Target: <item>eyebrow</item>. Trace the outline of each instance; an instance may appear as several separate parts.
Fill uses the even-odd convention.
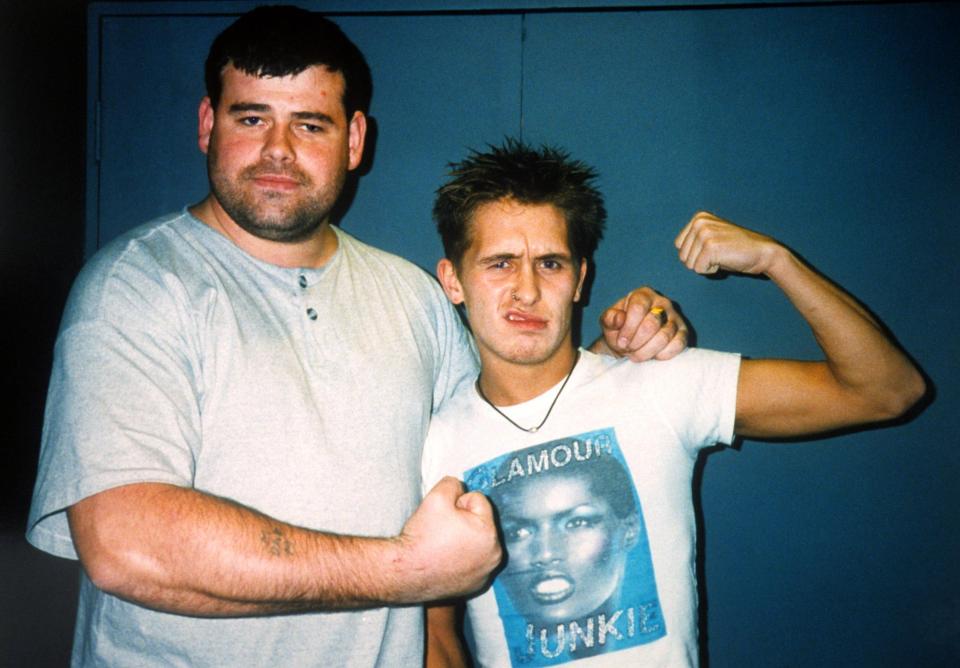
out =
[[[495,254],[477,258],[477,263],[484,264],[491,262],[516,259],[519,255],[512,253],[499,253]]]
[[[478,258],[477,262],[483,264],[491,262],[518,259],[520,255],[513,253],[498,253]],[[558,252],[556,253],[548,253],[534,257],[536,261],[550,260],[565,262],[572,262],[572,255]]]
[[[248,112],[267,112],[272,109],[269,105],[258,103],[250,103],[242,102],[240,103],[234,103],[229,106],[228,113],[233,114]]]
[[[542,255],[536,256],[535,260],[552,260],[557,261],[572,262],[572,254],[556,252],[557,253],[549,253]]]
[[[234,115],[251,112],[264,113],[269,113],[272,109],[271,105],[260,103],[240,102],[229,105],[228,114]],[[314,120],[322,123],[335,124],[334,118],[322,112],[310,111],[299,111],[293,112],[292,116],[299,120]]]
[[[322,123],[335,124],[335,122],[333,118],[327,114],[320,112],[300,111],[302,112],[295,112],[291,115],[298,120],[314,120]]]

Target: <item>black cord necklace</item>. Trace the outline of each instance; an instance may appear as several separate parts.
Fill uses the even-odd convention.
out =
[[[479,374],[475,385],[478,393],[483,400],[500,415],[516,428],[528,433],[535,433],[539,431],[546,422],[577,365],[580,358],[580,351],[578,350],[575,360],[548,409],[544,417],[539,424],[534,427],[524,427],[516,422],[504,413],[487,398],[481,387]]]

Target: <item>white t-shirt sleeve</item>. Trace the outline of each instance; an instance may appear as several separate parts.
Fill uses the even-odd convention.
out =
[[[28,540],[37,547],[61,557],[76,558],[66,518],[66,508],[93,494],[122,485],[140,482],[160,482],[189,487],[193,477],[194,457],[191,446],[199,441],[199,412],[195,384],[195,368],[184,341],[183,310],[174,304],[157,280],[139,273],[128,276],[91,274],[81,277],[73,293],[57,343],[47,402],[37,480],[28,525]]]
[[[669,361],[653,363],[648,371],[658,377],[650,386],[656,388],[650,399],[666,423],[679,435],[682,442],[696,449],[720,443],[729,444],[733,442],[736,411],[737,385],[739,376],[740,356],[736,354],[691,348]]]
[[[438,285],[433,286],[437,302],[435,312],[437,336],[442,362],[435,382],[433,400],[433,411],[436,412],[457,390],[462,383],[471,382],[476,377],[478,370],[478,361],[472,338],[453,306],[447,300]]]

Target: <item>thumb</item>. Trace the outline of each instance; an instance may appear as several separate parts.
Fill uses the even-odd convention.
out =
[[[604,311],[601,317],[601,323],[603,327],[613,330],[619,330],[625,322],[626,318],[626,312],[617,305],[608,308]]]
[[[451,504],[455,503],[464,492],[463,484],[457,479],[451,476],[446,476],[437,482],[427,495],[436,499],[444,500]]]
[[[486,496],[479,492],[469,492],[461,495],[457,500],[456,504],[458,508],[465,510],[483,518],[488,518],[492,520],[492,507]]]

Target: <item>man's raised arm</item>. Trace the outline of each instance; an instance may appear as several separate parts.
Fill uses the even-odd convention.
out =
[[[233,502],[190,489],[163,484],[143,483],[114,488],[83,499],[68,510],[71,532],[82,563],[93,583],[107,592],[148,607],[179,614],[220,617],[358,608],[417,603],[467,594],[481,587],[501,556],[489,502],[479,493],[464,494],[459,481],[446,477],[433,488],[396,537],[374,538],[334,535],[291,526]]]
[[[810,268],[785,247],[769,237],[753,232],[705,212],[697,213],[675,239],[681,261],[690,269],[705,275],[719,270],[767,276],[780,287],[806,320],[825,355],[825,361],[807,362],[788,360],[745,360],[742,364],[738,386],[736,433],[750,437],[777,437],[811,434],[855,425],[897,418],[918,401],[925,391],[925,382],[916,368],[865,309],[840,288]]]

